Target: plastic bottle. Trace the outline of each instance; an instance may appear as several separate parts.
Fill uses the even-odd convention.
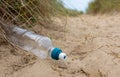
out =
[[[18,27],[14,27],[12,30],[13,33],[12,36],[9,36],[9,40],[16,45],[25,50],[28,51],[32,52],[32,53],[41,58],[45,58],[50,57],[55,60],[60,60],[58,59],[65,60],[66,60],[66,54],[62,52],[63,51],[59,48],[54,47],[52,44],[51,40],[47,37],[39,35],[31,31],[26,31],[28,30],[24,29]]]

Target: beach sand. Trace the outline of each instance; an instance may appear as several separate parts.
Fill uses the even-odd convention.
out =
[[[61,18],[53,18],[54,23],[54,27],[53,25],[40,28],[39,27],[41,26],[37,25],[33,28],[37,33],[45,35],[51,38],[53,42],[54,46],[59,47],[63,50],[63,52],[67,53],[67,57],[68,56],[66,61],[57,61],[49,59],[41,59],[35,56],[31,53],[23,51],[24,50],[17,49],[12,46],[7,42],[4,39],[2,34],[0,34],[0,77],[120,77],[120,49],[120,14],[116,14],[112,15],[94,15],[96,16],[88,15],[83,15],[76,17],[67,17],[67,21],[65,17]]]

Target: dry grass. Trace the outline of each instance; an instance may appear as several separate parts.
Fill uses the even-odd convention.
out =
[[[98,13],[106,13],[119,12],[120,10],[120,0],[96,0],[90,4],[88,9],[88,13],[94,14],[93,13],[95,14]]]
[[[50,17],[53,16],[64,15],[75,16],[80,14],[81,13],[74,10],[69,10],[63,7],[62,2],[58,2],[57,0],[0,0],[0,16],[1,20],[9,23],[15,24],[26,27],[31,27],[36,24],[44,26],[45,25],[49,24],[51,22]]]
[[[27,24],[28,27],[29,25],[29,27],[35,24],[36,23],[41,24],[39,25],[44,25],[48,23],[50,19],[50,15],[52,12],[52,6],[53,6],[51,1],[49,0],[0,0],[0,16],[1,20],[3,20],[9,23],[17,24],[18,25],[22,25]]]

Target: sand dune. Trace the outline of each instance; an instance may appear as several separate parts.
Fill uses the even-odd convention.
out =
[[[117,15],[98,15],[94,16],[90,15],[82,15],[78,17],[68,17],[66,22],[65,18],[53,18],[55,26],[51,26],[43,28],[39,28],[39,25],[36,25],[34,28],[38,33],[51,37],[52,40],[55,46],[62,48],[64,52],[66,52],[68,56],[67,60],[63,62],[61,61],[57,61],[46,59],[47,60],[42,60],[36,57],[30,53],[22,51],[22,50],[15,49],[9,44],[5,41],[2,35],[0,35],[0,77],[120,77],[120,72],[119,74],[120,68],[120,20],[120,14],[115,14]]]

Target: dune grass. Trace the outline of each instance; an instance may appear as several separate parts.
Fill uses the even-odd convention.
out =
[[[81,14],[81,13],[75,10],[72,10],[64,8],[61,1],[53,0],[0,0],[0,16],[1,20],[3,20],[7,22],[19,25],[23,25],[27,24],[28,27],[30,27],[37,23],[37,24],[41,25],[45,25],[49,23],[50,23],[50,18],[53,16],[61,15],[66,16],[64,15],[72,16],[76,16],[80,14]]]
[[[89,9],[88,7],[87,13],[95,13],[93,14],[100,13],[105,13],[118,12],[120,11],[120,0],[95,0],[95,1],[89,4]]]
[[[0,3],[0,13],[1,11],[0,17],[6,21],[10,22],[10,23],[14,22],[12,23],[20,24],[27,23],[31,24],[35,22],[39,21],[39,24],[43,25],[48,21],[50,17],[49,15],[52,9],[48,6],[52,6],[52,3],[51,5],[50,0],[43,0],[45,1],[41,0],[16,0],[18,1],[14,0],[1,0]]]
[[[65,4],[63,2],[59,0],[59,2],[55,1],[57,0],[53,0],[51,1],[54,6],[54,9],[55,13],[53,14],[57,15],[70,16],[77,16],[81,14],[83,13],[78,11],[77,10],[69,9],[68,9],[63,6]]]

